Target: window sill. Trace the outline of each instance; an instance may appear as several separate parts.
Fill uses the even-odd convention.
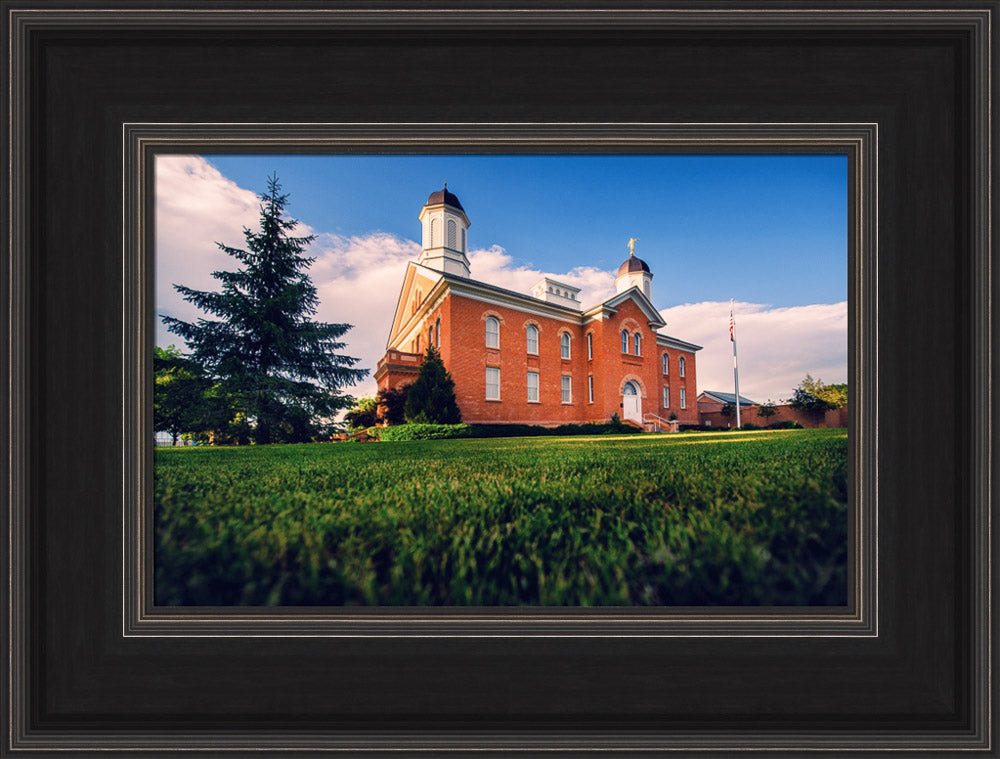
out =
[[[501,399],[497,398],[496,399],[488,398],[484,400],[488,403],[502,403]]]
[[[541,401],[535,400],[527,400],[526,403],[533,405],[541,405]]]

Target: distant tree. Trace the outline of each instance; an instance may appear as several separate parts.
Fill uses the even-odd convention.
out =
[[[814,415],[818,415],[828,410],[839,408],[847,403],[847,386],[843,384],[837,385],[824,385],[820,379],[814,379],[808,374],[793,391],[793,396],[790,400],[790,405],[794,408],[802,410]]]
[[[439,353],[433,345],[429,344],[417,380],[408,387],[404,407],[406,421],[414,423],[447,424],[455,424],[461,422],[461,416],[454,393],[454,381],[445,368]]]
[[[362,398],[357,400],[351,410],[347,412],[344,418],[350,428],[356,429],[360,428],[364,429],[373,426],[377,423],[377,403],[376,398]]]
[[[725,403],[720,410],[721,415],[728,420],[732,418],[735,414],[735,408],[734,404],[730,403]]]
[[[169,330],[183,337],[191,348],[191,358],[219,383],[222,393],[242,412],[256,443],[311,441],[323,433],[327,419],[337,411],[349,407],[353,399],[340,391],[364,377],[368,371],[352,368],[359,360],[339,353],[346,345],[339,340],[352,326],[312,321],[319,304],[316,289],[305,271],[313,261],[302,253],[314,237],[294,237],[290,234],[299,222],[284,216],[288,196],[279,193],[278,179],[272,175],[261,198],[259,232],[244,228],[246,249],[217,245],[241,264],[237,271],[216,271],[212,276],[221,282],[221,292],[201,291],[174,284],[175,289],[202,311],[221,317],[216,322],[201,318],[191,323],[167,316],[162,317]]]
[[[170,432],[174,446],[182,434],[204,433],[227,424],[233,418],[232,410],[217,393],[217,388],[199,364],[183,357],[177,346],[171,345],[166,348],[154,347],[154,404],[154,430]]]
[[[397,388],[392,388],[379,391],[376,398],[378,406],[381,410],[381,418],[387,425],[396,425],[405,423],[405,406],[409,385]]]
[[[757,410],[757,416],[765,419],[765,420],[776,414],[776,406],[770,399],[767,401],[758,405]]]

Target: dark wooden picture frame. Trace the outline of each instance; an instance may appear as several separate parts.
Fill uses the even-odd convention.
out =
[[[5,619],[9,664],[3,698],[8,753],[119,751],[447,753],[790,751],[996,751],[991,682],[994,631],[992,355],[994,126],[991,119],[996,1],[935,6],[642,3],[627,9],[594,5],[405,5],[53,3],[3,1],[8,56],[5,296],[10,316],[5,349],[8,464]],[[693,149],[735,129],[776,146],[822,129],[856,138],[851,296],[854,451],[851,490],[858,516],[857,603],[840,615],[699,613],[472,612],[337,614],[152,615],[133,572],[144,564],[140,506],[147,483],[148,395],[141,356],[150,283],[144,256],[144,165],[158,141],[261,146],[277,134],[287,150],[309,150],[347,136],[357,151],[411,139],[420,151],[450,140],[453,152],[508,142],[519,150],[607,146],[653,151],[694,129]]]

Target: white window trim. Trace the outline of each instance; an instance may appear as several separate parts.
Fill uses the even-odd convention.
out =
[[[484,321],[484,331],[485,347],[498,350],[500,347],[500,320],[496,317],[489,314]],[[496,334],[495,332],[496,342],[495,346],[490,344],[490,335],[489,326],[491,321],[496,324]]]
[[[679,377],[685,377],[685,373],[686,363],[683,356],[678,359],[679,371]]]
[[[540,403],[540,379],[539,372],[528,371],[526,379],[526,398],[528,403]],[[530,396],[532,388],[530,383],[527,378],[530,378],[533,374],[535,378],[535,383],[534,387],[535,397],[533,400]]]
[[[572,380],[571,375],[561,375],[561,402],[565,405],[572,405]],[[568,400],[565,399],[566,395],[565,390],[568,390]]]
[[[661,371],[664,376],[669,376],[669,353],[663,353],[661,359]]]
[[[562,332],[560,335],[560,356],[561,360],[570,360],[572,352],[572,339],[568,332]]]
[[[594,388],[593,375],[588,375],[588,403],[593,404],[594,400]]]
[[[627,330],[623,329],[621,332],[622,342],[623,342],[622,349],[622,353],[628,355],[629,339],[629,334]]]
[[[593,333],[588,333],[586,337],[587,345],[587,350],[588,360],[593,360]]]
[[[685,388],[680,388],[680,409],[686,409],[686,393]]]
[[[537,326],[533,324],[530,324],[525,326],[526,348],[526,353],[530,355],[539,355],[539,343],[540,333]],[[534,350],[532,350],[528,339],[528,332],[534,329]]]
[[[669,386],[663,386],[663,408],[670,409],[670,395]]]
[[[636,332],[633,336],[633,354],[636,356],[641,356],[641,337],[640,333]]]
[[[501,382],[500,367],[486,367],[486,376],[485,399],[491,401],[497,401],[501,400]],[[490,387],[489,376],[491,371],[496,371],[496,397],[490,397]]]

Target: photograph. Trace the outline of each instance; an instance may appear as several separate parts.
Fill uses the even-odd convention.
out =
[[[720,757],[999,756],[997,624],[997,236],[991,231],[1000,196],[995,116],[999,0],[830,2],[406,2],[0,0],[5,55],[4,188],[5,408],[4,756],[308,757]]]
[[[767,154],[297,155],[161,153],[153,161],[155,332],[153,352],[153,593],[155,606],[720,607],[845,607],[849,599],[848,156],[840,152]]]

